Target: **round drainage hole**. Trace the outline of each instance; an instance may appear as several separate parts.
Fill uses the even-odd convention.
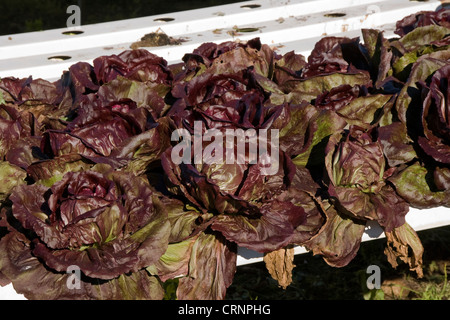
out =
[[[58,56],[54,56],[48,57],[48,60],[53,61],[63,61],[68,60],[72,58],[71,56],[60,55]]]
[[[335,18],[340,17],[346,16],[346,14],[344,13],[327,13],[329,14],[324,14],[325,17]]]
[[[176,20],[174,18],[166,17],[162,17],[164,18],[160,18],[154,19],[154,21],[161,22],[168,22]]]
[[[247,4],[249,5],[244,5],[240,6],[241,8],[248,9],[253,9],[261,7],[261,5],[257,4]]]
[[[238,28],[234,29],[238,32],[241,32],[246,33],[255,32],[259,30],[259,28],[245,27],[243,28]]]
[[[66,31],[62,32],[62,34],[67,35],[77,35],[85,33],[83,32],[85,31],[77,30],[68,30],[70,31]]]

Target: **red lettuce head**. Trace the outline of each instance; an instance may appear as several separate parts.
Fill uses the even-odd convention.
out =
[[[81,172],[67,172],[60,181],[56,182],[49,188],[39,184],[18,187],[10,197],[13,205],[13,214],[22,226],[35,234],[33,254],[40,258],[52,270],[65,272],[70,265],[77,265],[86,276],[101,279],[111,279],[127,272],[135,272],[155,262],[166,251],[169,232],[169,225],[166,212],[147,184],[142,180],[131,174],[120,172],[100,172],[90,170]]]
[[[445,27],[450,28],[450,9],[443,8],[437,11],[422,11],[409,15],[398,21],[397,20],[395,33],[402,37],[418,27],[433,25],[440,25]]]
[[[364,220],[375,220],[388,231],[400,226],[405,222],[405,216],[409,209],[408,204],[397,195],[386,179],[392,174],[393,169],[388,169],[386,163],[381,142],[374,138],[374,132],[362,130],[356,127],[351,127],[349,131],[331,136],[326,149],[326,167],[330,180],[328,188],[329,194],[337,201],[338,207],[352,216]]]
[[[259,95],[249,92],[241,100],[223,105],[213,105],[203,109],[195,109],[185,118],[177,132],[183,132],[182,140],[162,154],[161,161],[167,180],[168,189],[174,194],[184,199],[207,217],[205,224],[223,235],[227,240],[257,251],[264,252],[278,249],[301,237],[296,234],[296,229],[307,220],[307,215],[302,205],[305,198],[292,196],[294,186],[301,192],[305,190],[315,193],[317,186],[310,176],[308,170],[296,167],[287,153],[283,151],[282,144],[287,142],[283,140],[285,132],[277,138],[281,126],[292,117],[286,115],[289,110],[295,113],[303,111],[287,105],[274,106],[263,104]],[[261,157],[260,148],[266,148],[271,159]],[[293,184],[300,171],[304,174],[299,184]],[[268,159],[271,163],[263,162]]]
[[[131,100],[125,99],[120,101],[113,101],[106,104],[100,100],[86,101],[79,107],[77,116],[72,120],[64,130],[49,130],[45,133],[41,149],[50,157],[54,157],[66,154],[78,154],[91,157],[98,156],[108,156],[123,143],[128,139],[146,131],[155,125],[152,117],[149,111],[143,108],[137,108],[135,103]]]
[[[40,155],[35,152],[39,150],[42,137],[42,134],[39,129],[40,125],[34,116],[31,112],[18,110],[17,105],[0,105],[0,161],[6,160],[8,162],[12,165],[25,169],[33,162],[40,159]]]
[[[6,227],[9,232],[0,241],[1,252],[0,257],[1,273],[15,285],[16,290],[31,299],[162,299],[163,290],[157,278],[148,273],[146,268],[157,262],[167,249],[171,230],[167,211],[161,201],[162,195],[154,193],[146,180],[131,173],[113,171],[109,166],[98,165],[92,169],[80,172],[67,172],[62,178],[49,187],[38,183],[18,186],[10,196],[11,207],[2,207],[3,223],[7,221]],[[77,278],[79,285],[75,289],[69,284],[74,266],[81,273]]]
[[[93,62],[94,71],[98,82],[100,85],[111,81],[120,76],[133,80],[140,81],[149,81],[157,83],[170,83],[173,75],[167,66],[167,62],[162,58],[155,55],[144,49],[138,49],[136,50],[127,50],[117,55],[103,56],[96,58]]]
[[[14,147],[20,139],[32,136],[36,133],[37,135],[38,128],[34,117],[31,113],[23,111],[22,112],[13,106],[0,105],[0,160],[4,158],[10,149]]]
[[[328,36],[323,38],[317,42],[309,57],[307,63],[302,70],[301,74],[302,78],[308,78],[314,76],[335,73],[348,73],[356,71],[356,68],[362,70],[368,70],[367,61],[359,42],[359,38],[352,38]]]
[[[423,102],[422,123],[424,136],[418,137],[418,143],[427,154],[437,161],[446,164],[450,164],[450,89],[449,85],[450,75],[450,65],[446,65],[435,72],[431,80],[428,92]]]

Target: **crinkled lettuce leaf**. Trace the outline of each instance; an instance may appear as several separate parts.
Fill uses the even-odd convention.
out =
[[[363,233],[365,228],[365,224],[337,211],[332,205],[325,203],[321,203],[322,209],[326,217],[325,223],[315,236],[314,236],[303,245],[314,254],[322,256],[325,262],[330,265],[336,267],[342,267],[347,265],[356,255],[360,246]]]
[[[140,269],[154,263],[167,249],[170,225],[167,219],[167,211],[143,180],[128,173],[120,172],[103,173],[90,170],[78,172],[67,172],[60,181],[56,182],[49,188],[39,184],[18,186],[10,197],[12,204],[14,218],[18,220],[24,228],[34,232],[37,236],[33,241],[33,254],[40,258],[46,266],[56,271],[65,272],[70,265],[77,265],[86,276],[102,279],[110,279],[131,271],[136,272]]]
[[[221,300],[225,298],[226,290],[231,284],[236,271],[237,247],[226,240],[220,235],[213,233],[201,233],[194,243],[192,249],[189,262],[189,272],[187,276],[179,279],[179,283],[177,289],[177,299],[182,300]]]
[[[26,171],[12,164],[7,161],[0,161],[0,182],[1,180],[0,189],[0,203],[6,200],[12,191],[15,187],[26,183],[25,179],[27,176]]]
[[[418,208],[429,208],[439,206],[450,206],[450,189],[444,187],[448,186],[449,179],[448,174],[444,174],[440,173],[438,168],[436,173],[438,184],[441,188],[437,188],[433,178],[435,176],[434,171],[424,166],[417,162],[413,163],[389,178],[389,181],[394,184],[396,192],[412,206]],[[444,168],[441,172],[446,172]]]
[[[387,183],[386,178],[390,176],[393,170],[386,167],[386,161],[384,157],[382,146],[379,140],[374,141],[371,133],[352,127],[349,132],[343,135],[335,134],[329,140],[326,151],[326,167],[330,181],[328,188],[329,195],[337,200],[339,206],[355,218],[378,221],[387,231],[402,225],[405,221],[405,216],[409,210],[408,204],[394,192],[393,188]]]
[[[23,233],[11,232],[0,240],[0,266],[3,274],[12,281],[15,290],[30,300],[90,300],[161,300],[165,294],[159,279],[144,270],[128,274],[123,274],[111,280],[94,280],[81,274],[79,283],[76,274],[69,272],[51,272],[32,252],[32,245],[29,240]]]

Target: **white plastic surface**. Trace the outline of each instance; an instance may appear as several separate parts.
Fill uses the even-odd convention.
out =
[[[18,78],[29,77],[56,80],[71,65],[79,61],[92,62],[97,56],[116,54],[128,49],[132,43],[138,40],[147,33],[161,31],[172,37],[185,40],[181,45],[146,48],[151,52],[166,59],[169,64],[181,61],[184,54],[190,52],[206,41],[218,43],[231,40],[247,40],[257,37],[264,43],[271,45],[281,54],[294,50],[307,57],[315,44],[321,37],[329,35],[337,36],[358,37],[362,28],[376,28],[384,31],[387,37],[393,36],[396,21],[407,15],[424,10],[436,10],[442,3],[436,0],[421,1],[397,0],[260,0],[213,7],[120,21],[81,26],[77,31],[84,31],[77,35],[67,35],[63,33],[74,29],[61,29],[4,36],[0,36],[0,77],[14,76]],[[407,222],[417,231],[441,226],[450,225],[450,208],[438,208],[423,210],[411,208],[406,217]],[[237,264],[242,265],[262,261],[262,255],[240,247]],[[375,223],[369,223],[362,241],[376,239],[384,236],[380,227]],[[23,295],[17,294],[11,285],[0,287],[0,299],[24,299]],[[66,56],[71,59],[59,61],[49,57]],[[301,247],[296,247],[296,254],[307,252]],[[254,32],[243,32],[238,30],[249,30]]]
[[[231,40],[247,40],[259,36],[262,42],[277,47],[281,54],[293,50],[307,56],[316,42],[324,35],[339,35],[360,36],[360,28],[377,28],[385,30],[389,36],[395,28],[394,22],[408,14],[423,10],[434,10],[441,4],[438,0],[421,1],[399,0],[294,0],[290,1],[278,0],[251,1],[155,16],[82,26],[77,31],[83,32],[75,35],[63,34],[74,30],[65,28],[38,32],[0,36],[0,77],[14,76],[20,78],[31,76],[51,80],[58,79],[69,66],[79,61],[92,62],[94,58],[103,55],[117,54],[129,48],[131,44],[150,32],[161,31],[174,38],[181,38],[186,41],[179,45],[149,48],[150,51],[164,58],[170,63],[179,62],[185,53],[190,52],[204,42],[221,42]],[[60,61],[48,58],[65,56],[71,59]],[[235,31],[241,29],[254,32]],[[174,20],[165,22],[169,18]]]

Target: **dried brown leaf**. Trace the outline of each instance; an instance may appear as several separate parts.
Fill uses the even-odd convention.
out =
[[[280,287],[285,289],[291,284],[292,280],[292,271],[295,266],[293,262],[294,258],[294,247],[287,247],[268,253],[264,254],[264,260],[266,267],[273,279],[277,280]]]
[[[422,266],[423,262],[422,258],[424,250],[423,246],[417,234],[409,224],[405,223],[400,227],[398,227],[389,232],[385,232],[387,241],[387,247],[384,251],[390,264],[395,268],[398,266],[397,258],[409,265],[411,271],[415,271],[419,278],[423,277],[423,271]]]

